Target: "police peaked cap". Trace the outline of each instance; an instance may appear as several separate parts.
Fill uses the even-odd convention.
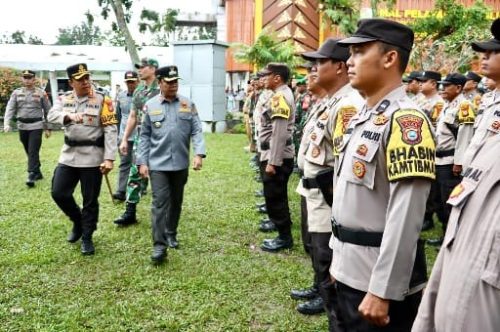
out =
[[[162,67],[157,69],[155,73],[156,77],[160,80],[163,80],[168,82],[180,79],[177,66],[171,65],[172,66],[168,66]]]
[[[66,71],[67,71],[68,78],[78,80],[87,75],[90,75],[90,72],[88,71],[87,64],[83,63],[80,63],[67,67]]]
[[[23,70],[22,72],[22,76],[25,77],[30,77],[35,76],[35,72],[31,70]]]
[[[467,80],[472,80],[478,83],[481,81],[482,77],[479,75],[471,71],[468,71],[465,76]]]
[[[422,73],[418,71],[412,71],[411,73],[404,78],[403,77],[403,82],[407,82],[406,83],[413,81],[411,80],[416,80],[420,77]]]
[[[312,61],[319,59],[330,59],[337,60],[345,62],[349,59],[350,55],[349,50],[345,47],[341,47],[338,43],[341,39],[328,38],[321,46],[317,51],[308,52],[302,53],[302,57],[307,60]]]
[[[448,74],[443,80],[438,82],[440,84],[447,85],[451,84],[455,85],[459,85],[464,86],[466,81],[467,80],[465,76],[459,73],[450,73],[452,74]]]
[[[398,22],[384,19],[363,19],[358,22],[358,27],[352,36],[341,40],[337,43],[341,46],[347,46],[355,44],[359,44],[376,41],[382,42],[399,47],[409,52],[411,51],[414,39],[414,34],[411,28]]]
[[[416,79],[419,81],[423,81],[430,80],[440,81],[441,79],[441,75],[439,72],[431,71],[423,71],[420,76],[419,75]]]

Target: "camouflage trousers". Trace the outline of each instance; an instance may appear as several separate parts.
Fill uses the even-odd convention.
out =
[[[139,143],[139,138],[137,134],[134,138],[133,147],[132,160],[128,178],[127,182],[126,195],[126,202],[131,203],[139,204],[141,197],[142,193],[146,190],[148,183],[148,179],[141,179],[139,172],[139,168],[136,164],[136,156]]]

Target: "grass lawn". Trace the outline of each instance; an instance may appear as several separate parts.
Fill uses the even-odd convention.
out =
[[[112,205],[104,180],[100,198],[100,220],[94,237],[96,256],[86,257],[81,256],[79,244],[69,244],[65,240],[71,226],[67,218],[57,207],[50,197],[50,182],[63,140],[62,132],[57,132],[49,139],[44,140],[41,153],[42,169],[45,179],[37,183],[35,188],[29,190],[24,183],[26,176],[26,159],[17,133],[0,133],[0,331],[76,331],[84,330],[107,331],[327,331],[327,316],[306,317],[295,312],[296,302],[289,298],[290,288],[310,286],[312,279],[310,261],[304,254],[300,239],[299,198],[295,191],[298,178],[293,175],[289,188],[295,248],[283,254],[271,254],[260,251],[259,245],[268,235],[256,231],[260,217],[255,211],[254,190],[261,188],[253,179],[254,173],[248,166],[249,155],[244,152],[245,135],[206,134],[208,157],[201,172],[190,171],[179,229],[180,250],[169,250],[167,263],[157,268],[150,264],[151,249],[150,212],[151,194],[146,195],[138,209],[140,224],[126,228],[117,228],[111,221],[123,212],[123,205]],[[117,165],[111,176],[112,187],[116,187]],[[429,260],[434,261],[436,250],[428,247]]]

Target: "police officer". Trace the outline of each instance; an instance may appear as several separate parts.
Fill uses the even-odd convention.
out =
[[[446,202],[452,190],[461,180],[460,176],[462,168],[465,152],[469,144],[473,134],[473,127],[475,119],[475,114],[474,107],[471,102],[466,99],[463,94],[463,87],[466,81],[465,76],[458,73],[451,73],[439,82],[443,87],[442,96],[447,102],[446,106],[439,116],[436,131],[437,144],[436,149],[436,162],[437,184],[440,189],[443,211],[443,219],[441,220],[443,227],[443,235],[446,229],[447,222],[451,208]],[[432,245],[441,245],[442,241],[442,237],[434,239],[429,239],[428,243]]]
[[[484,95],[474,126],[475,130],[474,135],[464,156],[463,167],[466,168],[484,142],[487,137],[500,134],[500,94],[498,88],[500,84],[500,19],[496,19],[491,26],[491,31],[494,38],[488,41],[472,43],[472,48],[477,52],[482,53],[481,66],[484,75],[496,83],[496,88],[491,92],[489,96]]]
[[[305,150],[304,174],[299,185],[301,195],[306,196],[308,216],[308,230],[311,237],[313,264],[317,284],[322,295],[298,306],[299,312],[314,312],[319,307],[323,310],[323,304],[328,302],[325,291],[322,290],[323,284],[329,280],[329,268],[332,258],[332,253],[329,244],[332,230],[330,221],[331,211],[331,197],[334,161],[338,151],[336,147],[340,146],[340,142],[349,121],[363,105],[363,99],[349,84],[346,62],[349,57],[349,49],[337,45],[338,39],[329,38],[316,52],[303,53],[303,57],[316,61],[318,75],[317,82],[328,94],[327,100],[309,121],[313,124],[310,129],[308,146]],[[329,317],[330,326],[336,324],[335,317]],[[322,180],[322,173],[329,174],[326,181]]]
[[[423,112],[407,96],[401,82],[401,77],[406,67],[413,44],[414,34],[410,28],[397,22],[381,19],[367,19],[359,21],[357,30],[352,37],[340,41],[339,45],[349,45],[351,56],[347,62],[350,83],[367,99],[363,109],[353,116],[339,148],[339,157],[336,163],[332,211],[333,237],[332,241],[333,257],[330,272],[335,283],[338,307],[334,310],[339,323],[348,331],[410,331],[426,280],[425,259],[422,242],[417,246],[431,180],[435,178],[434,167],[435,145],[431,125]],[[414,263],[423,261],[423,266]]]
[[[17,115],[17,124],[19,131],[19,138],[22,143],[28,158],[28,176],[26,182],[27,187],[33,187],[37,180],[44,179],[40,169],[41,165],[39,156],[42,140],[42,133],[45,129],[45,135],[48,139],[50,135],[50,131],[47,126],[47,113],[51,107],[46,94],[42,89],[35,87],[35,72],[25,69],[22,73],[22,79],[23,87],[14,90],[8,102],[4,119],[4,131],[7,132],[11,131],[10,123],[13,117]]]
[[[261,172],[263,176],[264,193],[265,201],[270,220],[277,228],[279,235],[273,239],[266,239],[261,246],[262,251],[275,252],[293,247],[293,241],[291,231],[291,220],[288,202],[288,195],[287,186],[289,178],[293,170],[294,156],[294,147],[292,138],[295,115],[295,105],[292,91],[287,84],[290,77],[290,69],[283,63],[269,63],[262,72],[265,78],[266,88],[272,90],[273,94],[269,101],[262,110],[260,117],[260,129],[259,138],[261,154]]]
[[[140,143],[137,163],[140,167],[140,173],[142,177],[150,177],[153,194],[152,213],[153,253],[151,258],[154,263],[161,263],[165,259],[167,246],[177,248],[178,244],[176,237],[183,199],[184,187],[188,179],[189,156],[189,147],[192,140],[194,155],[192,166],[194,170],[200,170],[206,153],[201,124],[196,108],[193,102],[177,93],[179,76],[177,66],[167,66],[157,69],[156,75],[160,83],[161,95],[155,97],[146,102],[144,109],[144,120],[140,137]]]
[[[71,244],[82,238],[81,251],[83,255],[93,255],[95,250],[92,239],[92,235],[97,226],[99,210],[98,198],[101,186],[102,176],[112,170],[117,148],[117,134],[116,119],[111,98],[92,89],[89,72],[85,63],[79,63],[67,68],[69,83],[73,90],[66,93],[58,99],[48,116],[50,122],[57,123],[64,126],[64,142],[58,164],[54,172],[51,193],[54,200],[59,207],[70,219],[73,223],[73,228],[67,239]],[[73,192],[79,181],[80,183],[83,201],[82,207],[78,206],[73,196]]]
[[[133,149],[137,149],[138,145],[142,109],[147,100],[159,94],[159,87],[156,79],[155,72],[158,67],[157,60],[150,58],[143,58],[140,63],[135,65],[139,72],[139,76],[142,81],[136,89],[133,95],[129,115],[119,148],[121,155],[127,155],[129,148],[129,138],[132,137],[134,141],[133,145]],[[133,224],[137,222],[136,213],[136,207],[140,200],[141,194],[145,186],[145,179],[141,179],[138,169],[134,160],[134,156],[136,152],[133,152],[132,163],[130,169],[129,177],[127,182],[126,205],[126,209],[124,213],[113,222],[120,226],[124,226]]]
[[[403,81],[406,85],[406,92],[407,94],[410,98],[411,99],[416,102],[416,101],[423,96],[421,96],[420,85],[418,79],[421,75],[421,72],[417,71],[413,71],[405,78],[403,78]]]
[[[465,171],[463,180],[453,191],[447,203],[453,206],[443,245],[436,261],[412,330],[414,332],[440,331],[445,332],[463,332],[470,331],[495,332],[499,330],[500,322],[500,261],[500,242],[499,229],[500,211],[499,207],[500,193],[500,134],[487,137],[476,153],[472,161]],[[500,56],[495,54],[498,67]]]
[[[441,81],[441,75],[439,72],[429,71],[423,71],[417,79],[420,83],[421,92],[424,98],[418,99],[418,105],[428,116],[434,128],[435,128],[438,118],[444,107],[444,101],[438,92],[438,81]],[[427,203],[426,212],[422,229],[424,231],[434,228],[434,224],[433,217],[435,211],[438,216],[439,220],[444,220],[444,210],[439,188],[436,181],[433,181]]]
[[[124,80],[127,87],[126,91],[120,91],[116,99],[116,112],[119,124],[118,129],[119,127],[118,140],[121,142],[127,123],[129,117],[133,94],[139,82],[139,79],[137,73],[133,71],[127,71],[124,76]],[[121,201],[125,201],[126,197],[126,187],[132,161],[133,139],[136,134],[137,134],[135,129],[128,138],[127,154],[121,155],[119,169],[119,173],[117,189],[113,196],[114,199]]]
[[[465,75],[466,79],[466,83],[464,84],[463,91],[464,97],[468,100],[472,102],[476,109],[479,107],[481,100],[481,95],[478,90],[478,85],[480,82],[482,78],[481,76],[471,71],[468,71]]]

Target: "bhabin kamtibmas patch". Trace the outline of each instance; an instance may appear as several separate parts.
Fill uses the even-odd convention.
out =
[[[289,119],[291,111],[290,108],[282,94],[278,93],[273,96],[271,100],[271,118],[279,117],[287,119]]]
[[[423,114],[416,110],[410,109],[403,109],[394,113],[391,124],[391,131],[386,150],[386,158],[388,175],[389,181],[395,181],[407,178],[424,178],[435,179],[435,142],[428,122]]]

